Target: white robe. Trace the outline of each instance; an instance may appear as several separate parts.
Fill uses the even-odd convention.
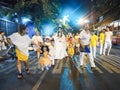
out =
[[[57,37],[56,35],[55,40],[55,59],[62,59],[66,57],[67,55],[68,57],[66,49],[66,42],[64,34],[62,37]]]

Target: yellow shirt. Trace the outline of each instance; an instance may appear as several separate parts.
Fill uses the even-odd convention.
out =
[[[90,44],[92,47],[93,47],[97,45],[98,37],[99,36],[94,35],[92,37],[91,35]]]
[[[105,36],[105,34],[104,33],[100,33],[100,44],[104,44]]]
[[[74,55],[74,48],[72,47],[68,47],[68,54],[70,55]]]

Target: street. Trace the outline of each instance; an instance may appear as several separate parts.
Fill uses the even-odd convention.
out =
[[[23,79],[17,79],[17,70],[15,62],[15,60],[10,60],[10,59],[2,61],[0,64],[0,90],[119,90],[120,86],[119,87],[120,79],[120,57],[119,53],[120,53],[119,49],[113,49],[113,47],[109,56],[101,56],[97,55],[97,57],[95,60],[97,70],[93,71],[90,68],[89,64],[87,63],[86,67],[82,69],[78,67],[78,66],[76,63],[77,56],[73,56],[75,57],[71,59],[67,58],[63,60],[57,61],[56,60],[56,65],[49,70],[43,71],[40,70],[39,71],[36,57],[34,53],[30,53],[29,63],[29,67],[31,72],[30,75],[27,75],[23,66]]]

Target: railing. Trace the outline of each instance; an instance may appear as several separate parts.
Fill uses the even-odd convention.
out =
[[[0,31],[4,31],[6,36],[8,36],[13,33],[16,32],[17,32],[17,24],[14,22],[0,18]]]

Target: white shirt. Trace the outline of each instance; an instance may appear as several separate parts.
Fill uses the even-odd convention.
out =
[[[105,41],[110,41],[111,43],[111,37],[113,34],[113,32],[109,31],[110,32],[105,32]]]
[[[28,49],[29,45],[31,44],[31,40],[28,35],[21,36],[19,33],[13,33],[13,34],[9,36],[9,37],[14,45],[24,54],[28,56],[29,56]]]
[[[36,36],[36,35],[32,37],[32,41],[34,41],[34,43],[38,44],[38,42],[43,42],[42,37],[40,36]]]
[[[32,41],[36,44],[38,45],[39,42],[43,42],[42,37],[40,36],[36,36],[36,35],[32,37]],[[36,45],[33,45],[34,50],[36,51],[38,48]]]
[[[91,36],[90,32],[88,33],[84,30],[82,31],[81,32],[79,35],[80,40],[81,39],[83,45],[87,45],[90,44],[90,40]]]

